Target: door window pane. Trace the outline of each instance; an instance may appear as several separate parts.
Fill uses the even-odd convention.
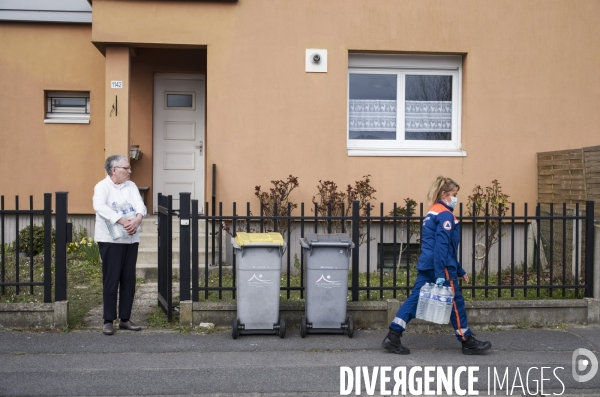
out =
[[[193,95],[189,94],[167,94],[167,108],[193,108]]]
[[[350,74],[349,79],[349,139],[390,140],[396,140],[397,92],[397,76],[393,74]]]
[[[405,86],[405,140],[452,140],[452,76],[436,75],[406,75]]]

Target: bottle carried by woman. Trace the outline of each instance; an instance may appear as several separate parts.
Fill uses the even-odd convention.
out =
[[[450,320],[454,328],[456,337],[462,344],[462,353],[469,355],[483,353],[491,348],[491,343],[477,340],[474,335],[468,327],[464,299],[459,287],[458,278],[468,283],[469,279],[458,260],[458,246],[460,242],[460,224],[452,212],[457,203],[457,194],[460,188],[458,184],[450,178],[440,176],[435,179],[428,193],[428,198],[430,209],[423,222],[421,241],[421,252],[417,266],[418,274],[411,294],[401,306],[389,327],[389,331],[381,345],[384,349],[397,354],[410,354],[410,350],[401,344],[400,339],[410,320],[415,319],[421,288],[427,283],[434,283],[438,286],[445,286],[449,287],[454,296],[450,310]],[[445,310],[449,310],[440,306],[439,311],[440,317]]]

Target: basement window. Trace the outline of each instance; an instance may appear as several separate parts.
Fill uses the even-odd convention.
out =
[[[46,91],[46,116],[44,120],[45,123],[70,123],[89,124],[90,116],[90,92],[58,91]]]

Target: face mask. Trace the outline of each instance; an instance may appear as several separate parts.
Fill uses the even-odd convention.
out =
[[[453,208],[457,205],[458,199],[457,201],[457,197],[454,197],[454,196],[450,198],[450,202],[446,204],[450,207]]]

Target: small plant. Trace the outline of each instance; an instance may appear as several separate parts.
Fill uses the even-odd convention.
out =
[[[519,329],[526,329],[530,328],[530,324],[526,321],[522,320],[523,321],[518,321],[515,325],[516,328]]]
[[[78,258],[82,253],[79,246],[80,244],[79,242],[84,239],[87,235],[87,229],[79,224],[78,228],[73,230],[72,241],[67,244],[67,253]]]
[[[19,231],[18,242],[18,248],[16,251],[28,254],[30,253],[31,235],[31,230],[33,230],[33,242],[32,246],[33,250],[33,255],[36,256],[44,253],[44,224],[40,225],[27,226]],[[50,232],[52,233],[51,240],[54,245],[55,242],[55,231],[53,227]],[[16,241],[15,244],[16,247]]]
[[[92,264],[99,264],[101,260],[100,256],[99,249],[97,242],[92,239],[94,238],[88,237],[84,237],[79,243],[79,249],[83,254],[85,260]]]
[[[560,322],[557,324],[555,324],[555,328],[564,330],[565,329],[567,328],[566,324],[564,322]]]
[[[311,199],[315,205],[318,216],[326,217],[330,214],[333,217],[347,217],[351,214],[352,208],[352,204],[355,200],[359,202],[359,210],[362,216],[366,216],[368,210],[372,210],[374,206],[370,202],[377,199],[373,196],[376,191],[371,185],[370,175],[365,175],[362,180],[356,181],[354,186],[348,184],[345,192],[339,191],[336,183],[332,181],[323,181],[319,180],[318,193]],[[342,220],[323,220],[319,222],[324,233],[328,231],[330,225],[332,233],[337,233],[342,231]],[[359,225],[359,238],[360,244],[364,243],[366,239],[366,235],[362,231],[364,225],[366,220]],[[351,236],[352,232],[351,221],[344,221],[344,232]]]
[[[261,186],[255,186],[255,194],[262,206],[264,215],[269,217],[276,216],[285,217],[295,209],[298,205],[290,201],[289,197],[292,191],[299,186],[298,178],[291,175],[289,175],[286,181],[281,180],[271,181],[273,187],[269,189],[269,193],[261,191]],[[288,220],[277,220],[277,223],[273,220],[266,220],[265,225],[268,231],[274,231],[276,226],[278,231],[282,232],[288,228]]]
[[[272,180],[273,187],[267,192],[261,190],[261,186],[255,186],[255,196],[259,199],[262,209],[262,215],[266,217],[271,217],[275,216],[284,217],[288,217],[288,207],[291,215],[291,213],[298,205],[290,201],[289,197],[292,191],[299,186],[298,178],[290,174],[286,181],[280,180]],[[221,227],[227,233],[233,236],[235,232],[245,232],[247,231],[255,233],[261,231],[259,225],[253,224],[245,220],[236,220],[235,231],[232,228],[233,220],[225,219],[222,223]],[[279,231],[285,239],[288,226],[288,221],[284,219],[278,219],[276,223],[274,219],[266,219],[263,223],[263,232]],[[252,211],[248,215],[253,216]]]
[[[402,255],[407,248],[412,238],[420,234],[420,223],[418,220],[404,219],[388,221],[385,222],[396,222],[396,233],[398,238],[399,250],[397,266],[399,269],[401,266],[401,259]],[[416,201],[410,198],[406,198],[405,200],[406,207],[397,207],[395,211],[393,210],[389,212],[388,217],[395,217],[408,218],[414,216],[417,205]],[[418,254],[414,251],[408,261],[411,263],[418,258]]]
[[[503,234],[499,233],[500,228],[501,218],[505,216],[508,211],[509,195],[502,192],[500,184],[497,180],[493,180],[490,186],[483,188],[479,185],[476,185],[472,193],[468,198],[467,215],[477,217],[482,216],[491,217],[484,222],[477,223],[475,232],[478,241],[483,241],[485,245],[485,257],[487,257],[493,245],[496,244]],[[484,263],[481,270],[485,270],[486,263]]]
[[[499,327],[495,325],[488,325],[485,329],[486,331],[497,332],[501,331],[500,327]]]

